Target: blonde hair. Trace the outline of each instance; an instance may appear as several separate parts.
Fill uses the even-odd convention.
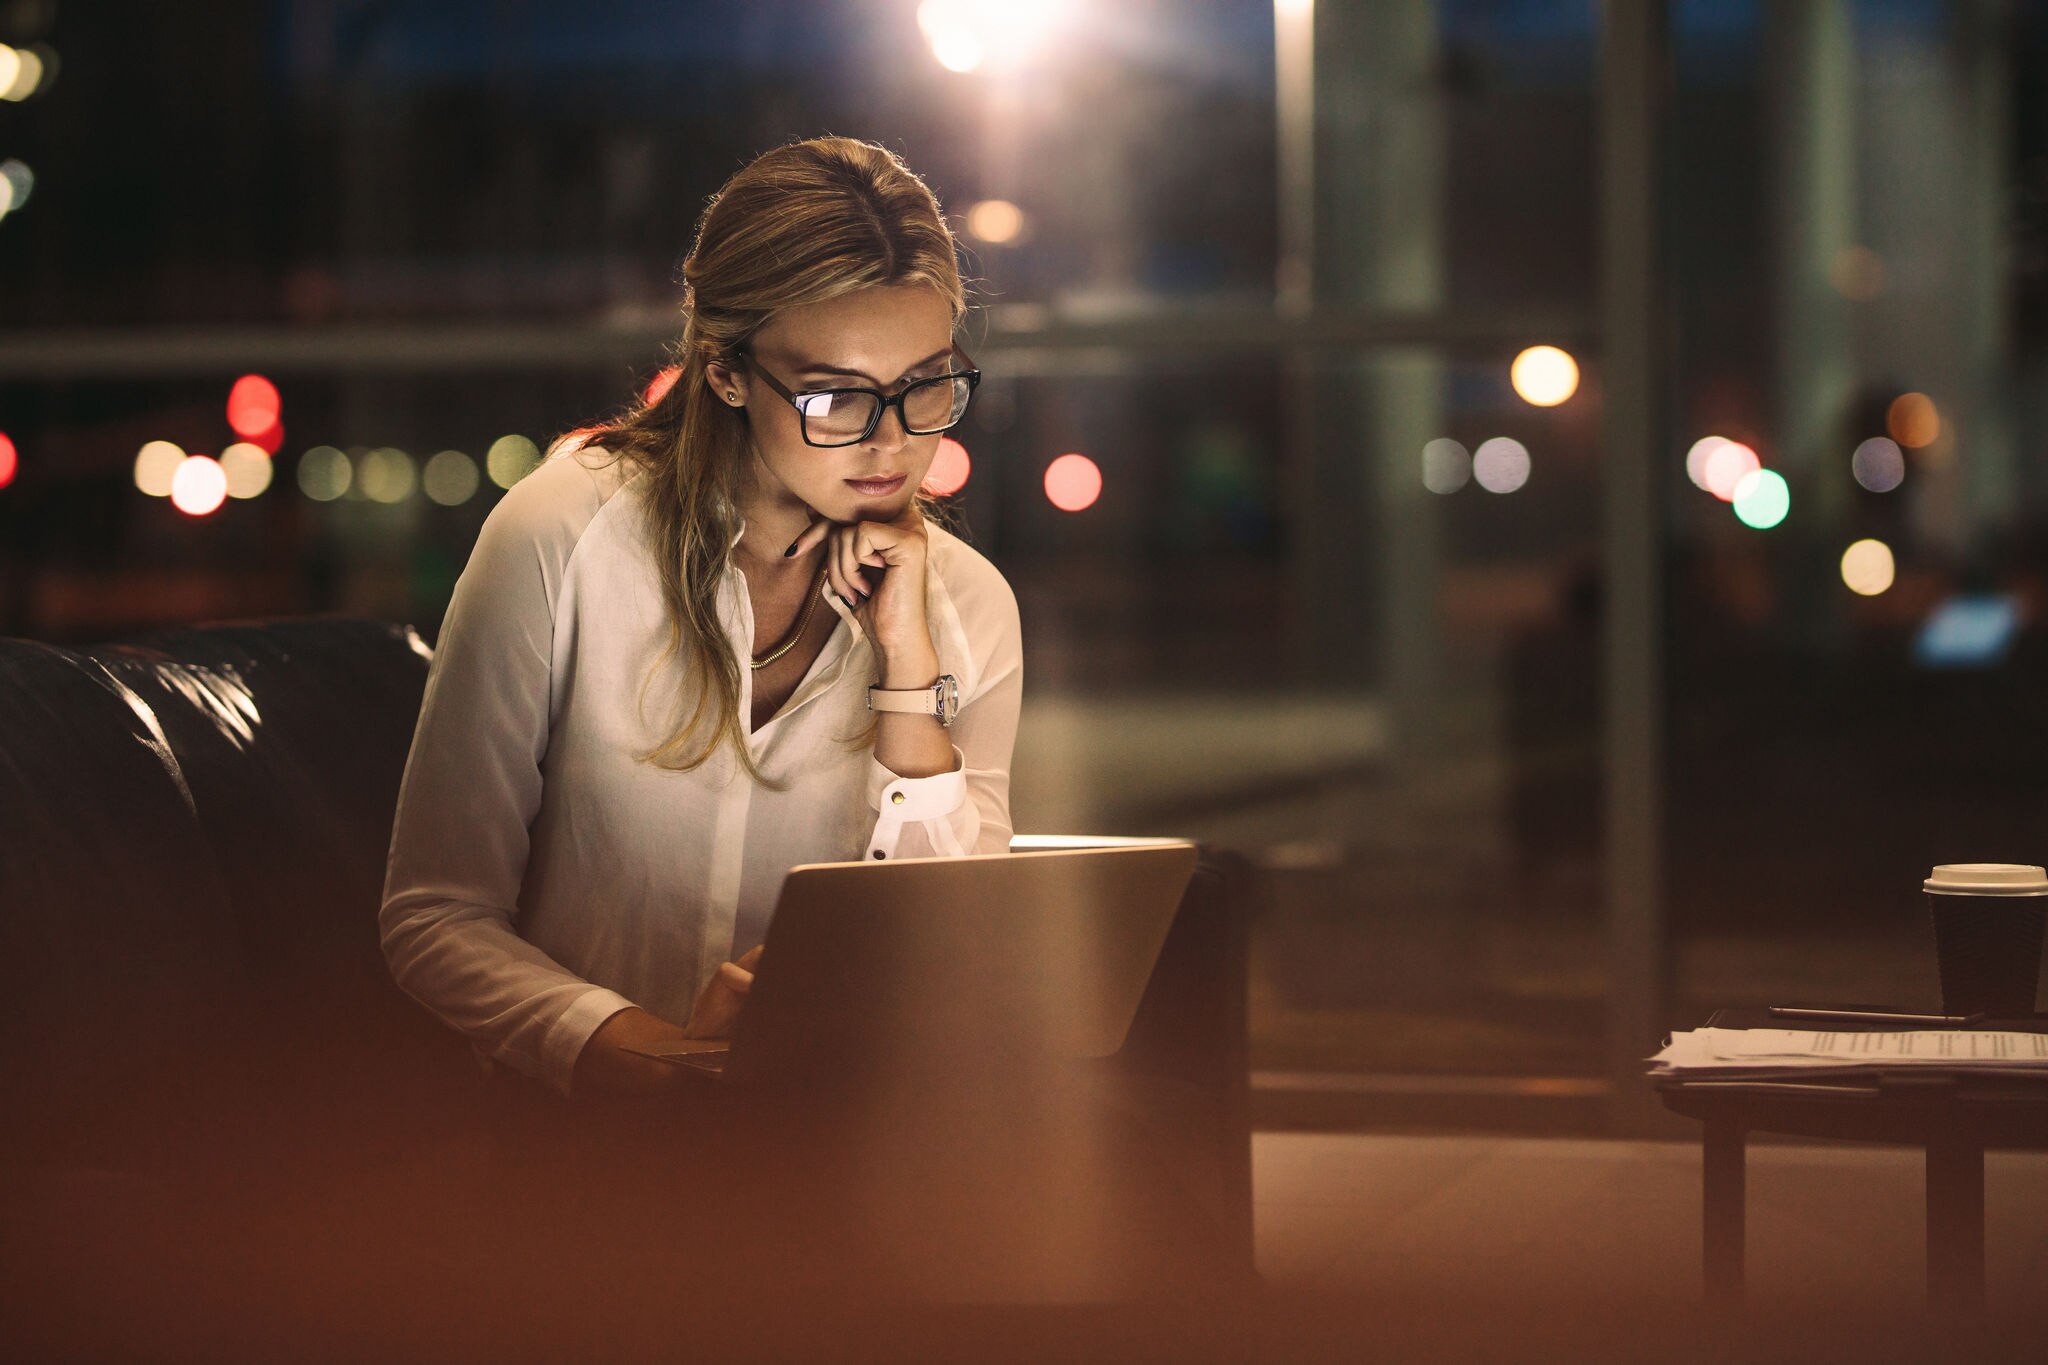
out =
[[[930,189],[888,149],[842,136],[799,141],[764,153],[732,177],[703,210],[692,250],[682,265],[684,328],[672,351],[673,382],[652,401],[611,423],[563,438],[635,462],[647,472],[649,528],[671,632],[655,671],[680,658],[687,681],[673,732],[640,759],[678,772],[696,769],[728,742],[752,780],[766,782],[748,751],[739,711],[742,665],[719,622],[715,596],[741,528],[739,505],[751,465],[745,411],[716,400],[705,378],[710,362],[735,363],[744,344],[779,310],[827,301],[874,286],[924,282],[948,300],[956,323],[967,307],[951,232]]]

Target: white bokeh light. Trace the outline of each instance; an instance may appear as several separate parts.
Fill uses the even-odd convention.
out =
[[[1895,580],[1895,558],[1889,546],[1877,539],[1863,539],[1852,544],[1842,555],[1840,570],[1843,581],[1852,591],[1864,596],[1876,596],[1890,589]]]
[[[205,455],[189,455],[180,464],[173,478],[170,501],[182,512],[195,517],[211,514],[221,506],[227,496],[227,479],[219,463]]]
[[[226,491],[230,497],[241,499],[253,498],[262,494],[270,485],[273,475],[271,458],[260,446],[247,442],[229,444],[221,453],[220,462],[226,478]]]
[[[498,438],[488,449],[485,462],[486,471],[491,481],[500,488],[509,489],[537,467],[542,454],[532,440],[522,435],[512,434]]]
[[[1532,405],[1546,407],[1559,405],[1569,399],[1577,390],[1580,376],[1578,364],[1571,355],[1556,346],[1541,345],[1523,349],[1511,364],[1510,378],[1512,386],[1521,398]]]
[[[1466,485],[1472,479],[1472,456],[1460,442],[1449,438],[1437,438],[1426,443],[1422,452],[1422,481],[1428,491],[1442,495],[1454,493]]]
[[[186,457],[186,452],[174,443],[162,440],[147,442],[140,450],[134,463],[133,474],[135,485],[142,492],[153,497],[170,497],[177,469]]]
[[[300,459],[297,470],[297,480],[303,493],[313,500],[327,502],[337,500],[346,494],[353,480],[352,464],[346,453],[332,446],[317,446],[307,451]]]
[[[1512,493],[1525,486],[1531,471],[1531,460],[1527,447],[1510,437],[1495,437],[1481,443],[1473,455],[1473,477],[1480,486],[1490,492],[1500,494]]]
[[[427,461],[422,474],[422,489],[429,500],[441,506],[457,506],[469,500],[480,487],[480,475],[474,460],[464,452],[450,449],[438,452]]]

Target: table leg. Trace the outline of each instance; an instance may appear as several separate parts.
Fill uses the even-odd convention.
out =
[[[1703,1263],[1706,1297],[1710,1303],[1721,1306],[1739,1306],[1744,1292],[1746,1197],[1746,1132],[1740,1123],[1727,1119],[1711,1119],[1706,1122],[1703,1143]]]
[[[1984,1155],[1982,1143],[1963,1135],[1937,1135],[1926,1146],[1926,1235],[1929,1306],[1944,1312],[1970,1311],[1982,1308],[1985,1296]]]

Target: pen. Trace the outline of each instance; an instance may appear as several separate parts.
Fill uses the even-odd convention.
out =
[[[1954,1027],[1966,1027],[1983,1021],[1985,1017],[1982,1013],[1960,1016],[1799,1007],[1770,1006],[1767,1011],[1773,1017],[1822,1021],[1909,1024]]]

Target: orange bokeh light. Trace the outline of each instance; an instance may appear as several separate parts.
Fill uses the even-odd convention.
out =
[[[181,511],[194,517],[210,514],[221,506],[227,495],[227,480],[225,472],[217,461],[203,455],[190,455],[182,462],[174,475],[170,497],[173,504]]]
[[[5,434],[0,432],[0,489],[8,486],[13,480],[18,469],[18,455],[14,442]]]
[[[1077,512],[1085,509],[1097,501],[1104,485],[1101,471],[1094,461],[1079,453],[1068,453],[1059,457],[1048,466],[1043,480],[1047,498],[1062,511]]]
[[[267,433],[280,422],[281,398],[274,384],[262,375],[248,374],[237,380],[231,390],[227,403],[227,418],[230,426],[238,435],[252,440]]]
[[[930,495],[942,497],[957,493],[967,482],[971,472],[971,460],[965,446],[948,436],[941,439],[933,461],[921,485],[922,490]]]
[[[659,371],[649,382],[643,392],[643,404],[647,407],[652,407],[658,404],[673,387],[680,373],[680,366],[668,366]]]
[[[1737,486],[1746,475],[1757,471],[1762,467],[1759,458],[1751,448],[1738,442],[1728,441],[1713,451],[1706,461],[1703,473],[1705,489],[1724,502],[1732,502],[1736,495]]]
[[[1886,420],[1888,432],[1894,441],[1903,447],[1915,449],[1931,445],[1940,435],[1941,425],[1937,407],[1924,393],[1910,392],[1897,397],[1889,407]]]

